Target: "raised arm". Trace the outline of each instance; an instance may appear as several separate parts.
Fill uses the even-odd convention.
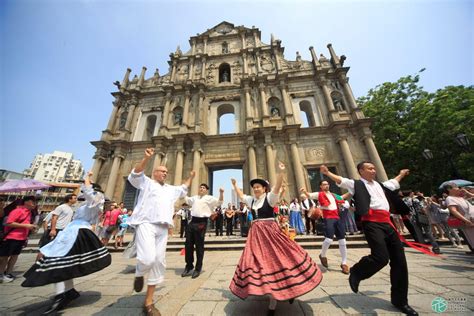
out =
[[[225,189],[221,188],[219,190],[219,205],[221,205],[224,199],[224,190]]]
[[[276,183],[272,190],[272,193],[276,195],[279,195],[281,186],[282,186],[283,181],[285,173],[285,168],[286,170],[285,164],[281,162],[279,162],[278,166],[280,171],[277,177]]]
[[[329,170],[326,165],[321,165],[320,170],[321,173],[327,176],[331,179],[337,183],[335,184],[341,184],[342,180],[342,177],[331,172]]]
[[[189,175],[188,179],[187,179],[182,183],[185,185],[189,188],[191,185],[192,181],[194,178],[196,174],[197,173],[193,170],[192,170]]]
[[[135,165],[134,172],[136,173],[140,173],[144,171],[148,162],[154,154],[154,149],[152,148],[147,148],[145,151],[145,153],[143,159]]]
[[[92,171],[88,171],[84,179],[84,185],[88,187],[92,185],[91,178],[93,174],[93,172]]]
[[[237,181],[233,178],[231,178],[231,182],[234,189],[238,197],[242,200],[244,200],[244,194],[237,185]]]
[[[405,176],[409,175],[409,169],[404,169],[400,170],[399,174],[394,178],[396,181],[400,183],[400,182]]]
[[[300,192],[304,194],[305,194],[305,195],[308,199],[310,198],[310,194],[309,193],[306,189],[307,188],[302,187],[304,188],[300,188]]]

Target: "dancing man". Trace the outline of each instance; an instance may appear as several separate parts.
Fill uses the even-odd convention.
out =
[[[143,289],[144,283],[144,275],[148,273],[147,288],[144,305],[144,311],[146,315],[161,315],[159,311],[153,304],[153,296],[156,286],[164,281],[165,267],[165,255],[168,236],[168,229],[173,226],[174,203],[180,198],[184,198],[195,175],[195,171],[191,171],[190,176],[183,185],[177,186],[173,186],[165,183],[168,173],[166,166],[160,166],[153,170],[153,179],[144,175],[145,168],[151,158],[154,154],[154,148],[147,148],[143,159],[134,168],[128,178],[129,182],[140,191],[136,206],[130,220],[130,225],[135,226],[135,234],[137,250],[137,261],[134,284],[134,291],[139,292]]]
[[[343,203],[343,200],[336,198],[335,194],[329,191],[330,186],[328,181],[322,180],[320,183],[320,192],[308,193],[304,187],[299,190],[304,193],[308,199],[313,199],[317,200],[323,213],[323,218],[325,226],[324,239],[322,246],[321,254],[319,255],[322,265],[326,268],[328,268],[328,262],[326,254],[333,240],[334,234],[338,240],[340,255],[341,253],[341,269],[343,274],[349,274],[349,268],[347,264],[347,251],[345,235],[345,226],[339,215],[339,209],[338,204]]]
[[[201,273],[204,254],[204,244],[208,218],[210,217],[216,207],[218,207],[222,204],[224,196],[224,189],[220,188],[219,191],[219,199],[207,194],[209,189],[208,184],[202,183],[199,188],[198,195],[185,198],[186,202],[191,208],[191,220],[187,228],[185,246],[185,256],[186,266],[181,276],[185,277],[190,275],[193,268],[192,277],[193,279],[198,277]],[[194,246],[196,249],[196,264],[194,267]]]
[[[408,269],[403,246],[397,233],[390,221],[390,210],[389,199],[394,208],[398,208],[400,213],[404,212],[402,204],[405,205],[392,191],[399,189],[401,180],[409,174],[409,169],[404,169],[393,179],[380,183],[376,181],[376,169],[373,163],[369,161],[363,161],[356,166],[361,178],[360,180],[347,179],[333,173],[323,164],[320,169],[321,173],[334,180],[339,187],[347,189],[354,199],[356,211],[361,217],[364,233],[372,253],[364,257],[350,269],[349,283],[353,292],[357,293],[361,280],[368,279],[390,262],[391,296],[391,303],[402,312],[408,315],[419,315],[416,311],[408,305]]]

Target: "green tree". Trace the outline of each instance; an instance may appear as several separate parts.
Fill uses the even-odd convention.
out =
[[[409,167],[412,171],[411,176],[404,180],[404,187],[422,190],[426,193],[435,192],[441,182],[454,178],[456,169],[461,178],[474,181],[474,162],[473,145],[467,150],[463,150],[455,141],[456,134],[465,133],[472,144],[474,140],[474,86],[448,86],[433,93],[426,92],[419,84],[420,75],[425,69],[421,69],[417,74],[400,78],[397,82],[387,82],[370,89],[367,95],[358,99],[358,104],[367,116],[374,119],[372,127],[375,142],[387,172],[389,176],[397,174],[399,169]],[[425,149],[431,150],[434,159],[426,160],[422,154]]]

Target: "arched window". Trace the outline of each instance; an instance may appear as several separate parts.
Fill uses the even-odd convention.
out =
[[[309,101],[304,100],[299,103],[300,109],[302,125],[301,127],[310,127],[315,126],[314,116],[313,116],[311,104]]]
[[[183,111],[182,107],[178,106],[173,109],[173,119],[172,121],[174,126],[181,126],[183,122]]]
[[[226,63],[224,63],[219,66],[219,83],[224,82],[231,82],[231,76],[230,65]]]
[[[218,107],[217,112],[217,124],[218,124],[217,128],[218,134],[226,134],[235,133],[237,132],[235,126],[235,111],[233,106],[229,104],[223,104]]]
[[[331,92],[331,96],[335,109],[340,112],[345,111],[346,111],[345,105],[343,99],[343,97],[341,93],[336,91]]]
[[[148,141],[153,137],[153,135],[155,128],[157,119],[156,115],[149,115],[146,120],[146,127],[145,127],[143,140]]]
[[[271,97],[268,101],[268,105],[270,116],[273,118],[277,118],[282,116],[281,107],[281,103],[279,99],[275,97]]]

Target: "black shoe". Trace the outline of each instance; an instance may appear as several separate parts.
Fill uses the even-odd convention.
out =
[[[71,301],[78,298],[79,296],[80,298],[80,293],[76,290],[73,288],[69,290],[70,291],[65,292],[65,294]]]
[[[269,309],[267,313],[267,316],[274,316],[275,314],[275,310],[273,310]]]
[[[407,304],[403,305],[396,305],[394,304],[395,307],[403,313],[407,315],[416,316],[419,314],[411,307]]]
[[[188,269],[189,268],[185,268],[185,269],[181,275],[182,277],[186,277],[191,275],[191,271],[193,270],[192,268]]]
[[[358,288],[360,283],[360,279],[353,273],[352,272],[352,268],[351,271],[349,278],[349,282],[351,290],[355,293],[358,293]]]
[[[199,277],[200,273],[200,271],[194,270],[194,272],[192,274],[192,279],[194,279],[198,277]]]
[[[56,295],[52,304],[46,311],[41,314],[43,315],[49,315],[54,313],[64,308],[64,307],[72,300],[67,297],[66,293],[61,293],[63,294]]]
[[[142,276],[138,276],[140,277],[135,277],[133,287],[136,293],[137,292],[141,292],[143,288],[144,284],[144,277]]]
[[[442,254],[442,251],[441,253],[440,248],[432,248],[433,253],[438,254]]]

